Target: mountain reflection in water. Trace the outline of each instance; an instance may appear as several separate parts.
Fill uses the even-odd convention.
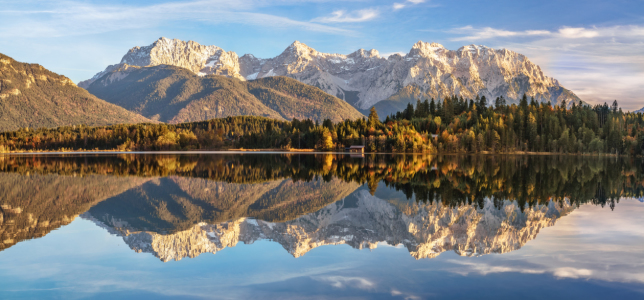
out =
[[[615,208],[621,197],[641,198],[644,193],[641,162],[628,159],[558,156],[470,156],[368,155],[363,158],[329,154],[321,155],[301,154],[131,155],[0,156],[0,251],[23,240],[40,237],[80,216],[121,237],[134,251],[151,253],[163,261],[178,260],[208,252],[214,253],[242,242],[248,244],[264,239],[277,242],[296,258],[321,245],[347,244],[355,248],[375,248],[378,244],[403,245],[415,259],[435,257],[443,252],[452,250],[463,257],[514,251],[536,237],[540,229],[550,226],[584,203]]]

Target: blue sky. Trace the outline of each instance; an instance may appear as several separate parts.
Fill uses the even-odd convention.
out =
[[[413,0],[379,1],[288,0],[274,1],[263,0],[207,1],[58,1],[0,0],[0,52],[24,62],[38,63],[77,82],[88,78],[110,64],[117,63],[130,47],[150,44],[161,36],[196,41],[202,44],[215,45],[241,54],[252,53],[259,57],[274,57],[296,39],[320,51],[347,54],[361,48],[378,50],[382,54],[408,51],[416,41],[438,42],[453,50],[470,43],[499,48],[505,48],[525,54],[544,69],[547,75],[555,78],[591,104],[617,99],[625,109],[638,109],[644,105],[644,0],[619,1],[479,1]]]

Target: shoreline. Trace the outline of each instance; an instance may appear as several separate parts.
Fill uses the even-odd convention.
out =
[[[285,154],[289,153],[294,154],[343,154],[364,156],[367,155],[431,155],[437,156],[450,155],[462,155],[509,156],[571,156],[569,155],[582,156],[611,157],[632,157],[629,155],[624,155],[601,153],[567,153],[545,152],[518,151],[508,152],[491,152],[487,151],[477,152],[441,152],[437,153],[421,152],[375,152],[355,153],[343,151],[318,151],[314,149],[227,149],[225,150],[186,150],[140,151],[102,150],[84,150],[62,151],[38,151],[16,152],[0,152],[0,156],[7,155],[56,155],[79,154]],[[638,155],[634,157],[642,157]]]

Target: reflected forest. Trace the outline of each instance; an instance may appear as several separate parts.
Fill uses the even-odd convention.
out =
[[[366,185],[373,195],[380,182],[405,194],[408,199],[432,203],[436,201],[454,207],[462,205],[482,205],[484,198],[493,198],[497,201],[517,201],[521,207],[567,200],[577,205],[586,203],[614,207],[621,197],[644,198],[642,168],[641,160],[610,157],[600,158],[561,156],[461,156],[403,155],[367,155],[363,157],[353,157],[348,155],[326,154],[320,155],[298,154],[265,155],[261,154],[235,155],[153,155],[122,154],[120,155],[0,156],[0,172],[7,173],[77,176],[102,175],[136,177],[160,177],[175,176],[201,178],[221,182],[250,184],[285,179],[308,182],[319,179],[328,182],[336,178],[343,181]]]

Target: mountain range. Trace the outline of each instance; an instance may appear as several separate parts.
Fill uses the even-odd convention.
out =
[[[261,59],[249,54],[241,56],[214,46],[205,46],[193,41],[172,40],[162,37],[149,46],[131,48],[116,65],[111,65],[91,78],[76,85],[66,77],[51,72],[39,65],[19,62],[0,54],[0,131],[8,131],[26,127],[53,127],[84,124],[89,125],[154,122],[178,123],[241,115],[262,116],[280,120],[303,119],[339,121],[363,117],[371,106],[376,108],[381,118],[401,110],[418,99],[438,99],[455,94],[469,99],[484,95],[490,100],[503,95],[510,103],[518,100],[524,93],[540,101],[558,104],[565,100],[569,104],[581,101],[575,94],[561,86],[558,81],[545,75],[540,68],[523,55],[505,49],[497,50],[483,46],[469,45],[455,51],[445,49],[441,44],[420,42],[414,44],[407,54],[396,54],[384,57],[376,50],[359,50],[347,55],[323,53],[296,41],[275,58]]]
[[[14,130],[26,127],[55,127],[67,125],[106,125],[122,123],[138,123],[151,122],[151,120],[129,111],[119,106],[105,102],[83,89],[76,86],[69,78],[52,72],[36,64],[21,63],[0,53],[0,132]]]
[[[361,113],[347,103],[316,88],[287,77],[271,77],[250,81],[242,81],[238,79],[212,75],[199,76],[185,68],[165,64],[149,67],[142,67],[123,64],[105,73],[86,87],[89,92],[102,99],[154,120],[171,123],[180,123],[232,116],[247,115],[261,116],[281,120],[303,119],[307,118],[321,122],[326,118],[335,122],[363,117]]]
[[[279,55],[273,58],[261,59],[249,54],[240,57],[234,52],[215,46],[205,46],[193,41],[186,42],[162,37],[149,46],[131,48],[123,57],[120,63],[110,66],[90,79],[80,82],[79,86],[89,89],[93,82],[124,66],[146,66],[171,65],[185,68],[198,75],[220,75],[247,81],[276,76],[286,76],[316,87],[349,103],[363,112],[375,105],[381,116],[401,110],[409,103],[421,98],[441,99],[447,96],[457,95],[472,99],[478,96],[485,96],[491,100],[501,95],[511,102],[518,100],[524,93],[540,101],[558,104],[565,100],[569,103],[581,101],[574,93],[560,85],[557,80],[545,75],[541,68],[521,54],[505,49],[494,49],[483,46],[469,45],[451,51],[439,44],[418,41],[406,55],[395,54],[384,58],[377,50],[359,50],[347,55],[323,53],[297,41],[290,45]]]

